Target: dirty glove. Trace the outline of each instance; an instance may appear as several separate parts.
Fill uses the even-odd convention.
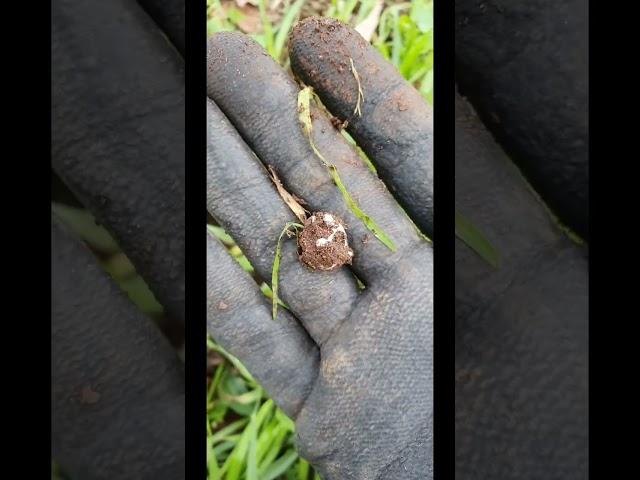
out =
[[[588,477],[588,340],[588,249],[571,241],[553,216],[557,215],[585,238],[588,233],[587,18],[586,2],[576,0],[558,1],[482,3],[471,0],[456,0],[456,74],[461,90],[479,111],[482,122],[466,100],[456,96],[456,207],[474,223],[495,246],[502,260],[499,270],[493,270],[460,242],[456,244],[456,479],[584,479]],[[492,136],[504,146],[507,156]],[[524,176],[540,196],[535,195]]]
[[[456,313],[455,319],[456,431],[456,479],[583,479],[587,477],[587,381],[588,275],[586,250],[572,242],[533,193],[511,161],[498,146],[465,100],[456,96],[456,207],[468,215],[499,252],[502,263],[497,271],[458,240],[455,252]]]
[[[588,2],[581,0],[513,0],[506,2],[479,2],[475,0],[455,0],[456,29],[455,49],[457,80],[462,94],[468,97],[478,111],[482,119],[556,215],[583,238],[588,238],[589,200],[588,127]]]
[[[184,83],[182,58],[153,19],[134,1],[63,0],[52,3],[52,165],[55,172],[118,242],[171,318],[184,323]],[[89,249],[52,218],[52,457],[72,479],[184,479],[185,462],[184,405],[184,368],[172,346],[153,323],[137,309],[104,272]],[[163,20],[176,19],[183,2],[148,2],[144,5],[155,5]]]
[[[265,167],[272,166],[288,191],[303,200],[309,212],[330,212],[346,220],[348,238],[354,253],[352,265],[332,272],[312,271],[299,262],[295,239],[284,240],[280,276],[280,296],[289,309],[280,309],[276,321],[272,319],[270,302],[214,238],[208,235],[208,328],[213,337],[244,363],[295,423],[299,454],[311,462],[325,480],[374,479],[432,479],[433,249],[410,220],[430,235],[432,222],[432,112],[417,92],[359,35],[335,20],[310,18],[295,26],[289,44],[292,70],[303,82],[314,87],[326,106],[347,128],[378,169],[380,178],[373,174],[321,108],[312,108],[312,141],[327,161],[335,165],[348,192],[393,241],[398,251],[392,252],[365,227],[348,207],[328,171],[314,153],[298,119],[297,98],[299,87],[251,38],[235,33],[214,34],[208,41],[207,116],[207,207],[212,216],[231,234],[262,278],[270,279],[277,240],[286,222],[297,220],[280,197]],[[362,88],[361,116],[354,114],[359,88],[350,64],[352,60]],[[355,276],[366,286],[360,291]]]

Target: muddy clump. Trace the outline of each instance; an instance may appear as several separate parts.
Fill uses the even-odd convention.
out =
[[[310,268],[315,270],[330,271],[336,270],[343,265],[352,263],[353,251],[349,246],[344,222],[338,216],[325,212],[316,212],[305,220],[304,227],[298,238],[299,253],[301,261]]]

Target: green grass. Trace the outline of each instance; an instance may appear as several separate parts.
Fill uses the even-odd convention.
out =
[[[279,303],[278,292],[278,279],[281,256],[282,242],[284,236],[297,235],[300,230],[304,228],[302,224],[291,222],[287,222],[278,239],[273,263],[271,283],[272,293],[272,316],[273,320],[277,320],[277,311]]]
[[[493,267],[497,269],[500,264],[500,258],[497,251],[478,229],[465,217],[461,213],[455,210],[455,235],[463,241],[481,257]]]
[[[217,364],[207,379],[207,462],[208,480],[231,480],[235,479],[258,480],[315,480],[320,479],[307,462],[297,455],[293,442],[294,424],[273,402],[238,360],[209,338],[207,342],[209,357]],[[253,268],[237,246],[221,227],[208,225],[208,230],[229,248],[233,256],[247,273],[255,275]],[[261,288],[266,297],[272,298],[271,290],[263,281]]]
[[[298,110],[300,122],[307,138],[314,153],[322,163],[328,170],[335,184],[342,195],[347,205],[357,218],[361,220],[369,231],[394,253],[396,250],[395,244],[382,228],[369,216],[363,212],[347,190],[340,177],[336,166],[328,162],[314,144],[312,132],[312,124],[310,103],[311,99],[312,91],[311,87],[305,87],[298,93]]]
[[[409,9],[405,3],[398,4],[385,9],[381,15],[377,33],[372,42],[376,47],[389,61],[395,65],[403,76],[414,85],[431,105],[433,101],[433,2],[428,0],[409,2]]]
[[[94,253],[99,263],[104,269],[128,296],[131,301],[144,313],[157,321],[164,314],[164,310],[155,297],[144,280],[137,272],[134,266],[105,228],[97,224],[92,214],[87,210],[66,205],[60,203],[52,202],[52,212],[70,231],[87,244]]]
[[[207,424],[208,479],[287,480],[318,480],[319,476],[308,463],[297,455],[293,444],[294,424],[273,403],[240,362],[209,338],[207,343],[210,356],[218,363],[208,377]],[[419,0],[411,2],[386,1],[370,41],[420,92],[430,104],[433,99],[433,43],[432,0]],[[263,0],[259,4],[261,28],[250,36],[260,44],[284,67],[288,67],[286,40],[292,27],[298,19],[303,1],[290,1],[281,20],[274,25],[269,21],[266,10],[269,3]],[[324,14],[356,27],[368,18],[376,4],[376,0],[332,0]],[[226,15],[221,14],[220,0],[207,0],[208,33],[237,30],[244,14],[233,6]],[[255,276],[252,266],[233,241],[220,227],[208,226],[209,231],[225,243],[236,260],[249,273]],[[271,291],[266,283],[258,281],[265,296],[272,298]],[[371,169],[376,170],[363,153],[359,151]]]
[[[308,480],[317,478],[307,462],[297,456],[293,442],[294,423],[276,407],[242,364],[209,338],[207,343],[210,355],[218,364],[208,382],[207,393],[207,467],[209,480],[217,479],[234,480],[242,479],[253,480],[272,480],[276,479],[299,480]]]

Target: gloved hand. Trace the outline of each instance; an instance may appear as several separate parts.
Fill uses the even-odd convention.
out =
[[[184,323],[184,137],[184,94],[183,59],[157,25],[135,1],[64,0],[52,2],[52,164],[56,173],[116,239],[172,319]],[[177,479],[185,477],[184,368],[172,346],[151,321],[138,310],[104,272],[93,255],[56,220],[52,221],[52,456],[73,479]],[[148,2],[160,7],[156,12],[169,12],[184,2]]]
[[[588,127],[588,2],[581,0],[516,0],[484,3],[473,0],[455,0],[456,29],[455,44],[456,69],[460,90],[474,105],[482,119],[553,211],[561,220],[584,238],[588,238],[589,202]]]
[[[208,328],[213,337],[245,364],[285,412],[296,421],[297,442],[301,455],[312,463],[324,480],[375,479],[432,479],[432,402],[433,315],[432,282],[433,249],[410,220],[431,234],[432,210],[432,112],[417,92],[359,35],[335,20],[310,18],[296,25],[290,39],[291,65],[297,76],[313,87],[333,114],[350,123],[347,128],[376,165],[382,181],[373,174],[320,108],[312,109],[314,143],[328,162],[335,164],[348,192],[393,240],[397,248],[395,254],[373,236],[347,206],[326,168],[315,155],[299,123],[297,105],[298,86],[252,39],[237,33],[219,33],[208,41],[207,116],[207,207],[212,216],[231,234],[262,278],[270,278],[277,240],[286,222],[297,220],[279,196],[265,167],[272,165],[288,191],[305,200],[308,210],[331,212],[347,221],[349,242],[354,251],[353,265],[333,272],[311,271],[299,262],[295,240],[284,241],[280,277],[280,295],[289,310],[280,309],[276,320],[272,320],[270,303],[214,237],[208,236]],[[361,118],[353,114],[359,89],[350,64],[351,59],[359,75],[364,98]],[[367,286],[360,292],[354,275]],[[407,216],[395,200],[403,203]]]
[[[500,269],[493,269],[458,240],[455,249],[456,314],[455,318],[456,432],[456,479],[583,479],[587,477],[587,390],[588,270],[586,250],[570,240],[528,186],[517,169],[491,137],[466,101],[456,96],[456,204],[463,213],[468,212],[474,223],[493,244],[501,256]]]
[[[466,100],[456,96],[456,206],[488,237],[503,259],[498,271],[488,266],[459,241],[456,246],[456,479],[585,479],[588,475],[588,366],[588,249],[569,240],[546,206],[585,237],[588,232],[587,30],[586,2],[520,1],[484,4],[470,0],[456,0],[456,74],[461,88],[481,114],[482,123]],[[521,168],[541,198],[537,197],[515,165]],[[484,122],[509,154],[509,158],[484,127]]]

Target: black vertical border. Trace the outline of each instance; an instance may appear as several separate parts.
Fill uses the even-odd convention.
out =
[[[454,2],[443,0],[434,0],[434,7],[434,239],[434,448],[434,480],[454,479],[455,466],[455,373],[454,302],[455,294],[454,255],[455,227],[454,223],[455,207],[455,130],[454,126],[455,74],[454,60],[455,50]]]
[[[186,455],[185,478],[206,478],[206,290],[206,161],[206,6],[205,2],[185,2],[185,169],[186,187],[185,210],[186,239],[185,246],[185,301],[186,305],[185,340],[185,441]]]
[[[620,405],[616,408],[606,410],[607,416],[605,421],[593,416],[596,407],[603,404],[603,398],[613,399],[617,404],[624,395],[611,395],[626,381],[617,377],[621,360],[617,353],[627,351],[635,352],[636,348],[624,348],[620,340],[620,330],[605,321],[612,317],[617,300],[609,302],[598,311],[601,306],[596,301],[596,286],[600,278],[604,279],[605,285],[614,285],[612,290],[616,291],[616,300],[622,297],[635,298],[637,292],[627,296],[623,293],[619,282],[610,282],[617,275],[605,271],[606,265],[626,265],[627,258],[616,263],[614,250],[624,255],[625,249],[615,249],[607,248],[607,240],[600,241],[599,235],[617,231],[613,225],[623,225],[615,213],[622,211],[625,215],[627,210],[619,207],[624,203],[617,199],[611,202],[617,206],[601,203],[605,199],[614,200],[606,192],[598,199],[598,181],[624,191],[615,168],[599,168],[601,156],[605,165],[612,152],[598,152],[598,136],[593,133],[594,118],[616,118],[609,112],[600,112],[600,116],[590,114],[600,108],[592,94],[597,77],[598,70],[593,68],[595,53],[592,49],[590,32],[604,21],[602,8],[596,21],[593,11],[593,2],[589,2],[587,28],[587,74],[588,108],[587,112],[589,165],[588,266],[588,301],[587,410],[587,455],[589,478],[614,478],[621,469],[611,466],[618,465],[618,459],[627,456],[621,451],[611,454],[611,461],[601,455],[608,447],[617,450],[622,446],[608,440],[615,437],[615,432],[609,430],[612,425],[625,425],[627,421],[625,408]],[[606,263],[598,264],[598,249],[601,242],[606,247]],[[606,213],[600,218],[609,220],[610,224],[596,229],[599,207]],[[598,341],[605,345],[612,345],[616,353],[611,354],[597,345]],[[616,102],[607,97],[607,103],[624,105],[624,101]],[[618,121],[603,123],[618,129]],[[615,411],[622,412],[622,417],[615,418]],[[599,438],[598,456],[594,455]],[[618,141],[612,140],[608,145],[616,145]],[[633,458],[634,452],[627,458]],[[603,379],[598,383],[598,376]],[[606,69],[601,74],[606,75]]]
[[[591,411],[593,407],[592,382],[594,377],[592,368],[593,352],[593,336],[595,332],[592,320],[592,315],[594,306],[592,302],[593,278],[593,266],[592,262],[594,234],[593,227],[593,204],[592,199],[594,183],[592,166],[593,158],[593,153],[592,120],[587,112],[587,120],[589,167],[589,177],[588,184],[589,188],[588,209],[589,207],[587,228],[588,232],[589,251],[588,270],[588,300],[587,369],[587,452],[588,470],[590,478],[597,478],[593,476],[597,467],[592,458],[592,449],[593,445],[592,438],[593,429],[594,425],[591,416]],[[592,83],[591,72],[592,58],[590,48],[591,40],[589,34],[593,26],[591,10],[591,4],[588,8],[587,33],[587,57],[588,61],[587,66],[587,71],[588,113],[593,107],[591,92]]]

